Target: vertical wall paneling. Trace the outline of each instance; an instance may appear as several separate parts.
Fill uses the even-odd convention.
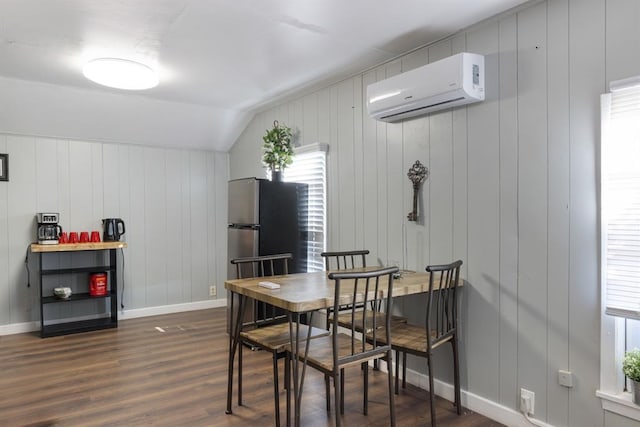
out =
[[[387,159],[387,123],[380,121],[376,121],[376,142],[377,162],[376,166],[377,174],[376,178],[377,198],[377,219],[378,217],[377,240],[378,246],[376,251],[378,255],[378,262],[383,265],[389,265],[390,261],[388,242],[388,227],[387,196],[388,192],[387,183],[388,170]],[[386,68],[382,66],[376,69],[376,82],[387,78]]]
[[[9,296],[13,290],[10,288],[9,273],[9,213],[8,194],[9,182],[0,182],[0,295]],[[11,320],[11,302],[8,297],[0,298],[0,324],[8,324]],[[7,153],[7,136],[0,134],[0,153]]]
[[[164,181],[159,184],[164,186],[166,198],[166,216],[165,229],[162,243],[166,251],[166,295],[168,304],[176,304],[184,302],[182,291],[183,251],[183,243],[182,238],[184,218],[182,204],[182,181],[183,177],[181,163],[181,154],[179,150],[167,150],[165,160],[167,166]]]
[[[403,121],[402,125],[403,145],[402,177],[403,211],[401,253],[398,259],[402,268],[413,270],[423,270],[430,259],[429,252],[429,235],[430,207],[433,201],[430,195],[430,177],[424,182],[419,193],[418,204],[419,219],[415,222],[408,221],[407,214],[412,211],[413,199],[413,192],[412,185],[407,176],[408,169],[418,160],[424,165],[431,170],[431,166],[429,162],[430,120],[427,116]],[[401,58],[401,66],[403,72],[425,65],[429,62],[429,51],[426,47]],[[422,299],[417,303],[422,304]]]
[[[369,260],[372,265],[377,264],[378,256],[378,222],[377,181],[378,171],[376,167],[378,162],[377,147],[377,130],[378,126],[376,121],[369,117],[366,108],[366,96],[367,86],[377,81],[375,69],[363,75],[362,80],[362,98],[361,102],[363,106],[362,132],[363,144],[363,173],[362,177],[363,183],[363,243],[362,248],[370,250]]]
[[[546,57],[547,53],[546,32],[546,3],[541,3],[518,13],[518,136],[519,140],[518,185],[519,244],[518,249],[518,325],[527,334],[520,334],[518,341],[518,366],[524,367],[519,371],[518,384],[543,396],[547,387],[547,274],[547,238],[548,234],[547,225],[548,190],[547,175],[547,104]],[[536,415],[545,421],[547,401],[543,399],[536,403]]]
[[[91,172],[91,183],[92,187],[91,196],[91,223],[81,231],[88,231],[97,230],[104,211],[104,182],[103,184],[104,174],[103,168],[104,164],[103,157],[103,145],[101,144],[91,143],[91,156],[90,160]]]
[[[472,392],[481,392],[484,397],[498,401],[499,364],[495,353],[499,345],[499,300],[499,110],[498,93],[499,89],[498,66],[499,33],[496,26],[486,25],[467,35],[467,47],[469,51],[485,54],[485,84],[486,98],[484,102],[467,106],[468,154],[468,253],[467,278],[474,286],[465,289],[464,303],[468,304],[461,322],[466,330],[465,348],[475,355],[466,359],[468,374],[468,389]]]
[[[363,152],[364,148],[363,137],[363,104],[361,103],[362,97],[362,76],[353,77],[353,89],[352,104],[353,124],[354,132],[353,136],[354,146],[355,196],[355,240],[353,248],[364,248],[364,212],[363,208],[364,204],[364,185],[363,181],[364,171],[364,156]]]
[[[218,298],[224,298],[224,282],[227,277],[227,259],[226,255],[227,249],[227,226],[228,222],[227,215],[228,186],[227,184],[229,175],[228,170],[228,155],[225,153],[214,153],[215,191],[216,201],[214,206],[216,220],[214,225],[216,229],[216,237],[213,257],[215,260],[216,271],[215,282],[217,285],[217,292]]]
[[[190,152],[190,161],[191,175],[190,179],[191,189],[191,240],[190,244],[191,250],[192,286],[192,298],[196,300],[205,300],[209,298],[207,279],[208,270],[207,263],[207,243],[206,239],[207,219],[208,214],[207,209],[207,168],[206,157],[200,152]]]
[[[607,0],[605,4],[606,10],[604,14],[606,21],[605,25],[606,31],[605,45],[606,61],[606,84],[612,81],[640,75],[640,55],[635,54],[640,51],[640,34],[637,30],[640,19],[640,3],[636,0]]]
[[[167,276],[167,256],[166,247],[167,217],[165,207],[167,203],[166,190],[166,183],[167,166],[166,149],[144,148],[144,212],[144,229],[146,253],[146,273],[145,305],[151,307],[166,305],[168,301]]]
[[[517,101],[518,97],[517,80],[518,76],[517,37],[517,17],[513,15],[499,22],[500,41],[499,66],[500,85],[499,89],[500,103],[500,303],[500,346],[499,359],[501,368],[499,373],[500,403],[510,406],[517,405],[519,390],[517,385],[518,355],[514,350],[517,346],[518,310],[518,282],[517,277],[518,265],[518,118]]]
[[[568,305],[569,317],[569,367],[579,379],[579,383],[572,388],[569,398],[569,424],[575,426],[589,425],[602,418],[600,404],[593,391],[599,380],[599,334],[600,294],[598,286],[599,268],[597,189],[599,154],[600,116],[599,95],[605,91],[605,2],[600,0],[571,1],[569,5],[569,70],[570,178],[570,223],[569,290],[572,302]]]
[[[305,96],[302,101],[303,117],[302,119],[301,132],[303,132],[301,145],[306,145],[318,142],[318,93],[314,92]]]
[[[127,242],[131,242],[130,238],[132,231],[131,215],[132,209],[131,210],[130,147],[123,145],[116,145],[117,153],[117,163],[105,165],[105,171],[109,170],[112,173],[117,173],[116,177],[112,180],[105,179],[105,209],[108,204],[106,198],[117,198],[118,211],[105,210],[103,217],[106,218],[119,217],[125,222],[127,229],[123,240]],[[121,271],[119,279],[120,288],[118,293],[120,298],[119,307],[124,306],[125,309],[132,308],[133,294],[132,289],[139,284],[133,280],[134,275],[133,273],[137,265],[132,262],[133,259],[131,250],[133,246],[129,246],[129,248],[121,251],[118,258],[120,263]]]
[[[80,231],[90,229],[94,221],[93,214],[93,192],[95,189],[93,185],[92,160],[92,148],[90,143],[79,141],[69,141],[69,168],[70,198],[71,200],[69,220],[70,231]]]
[[[446,263],[452,261],[453,225],[453,174],[452,127],[452,110],[449,109],[433,113],[429,116],[429,153],[430,177],[427,183],[429,190],[428,220],[430,225],[429,230],[429,264],[436,264]],[[429,62],[434,62],[452,55],[452,49],[451,40],[446,40],[429,47]]]
[[[126,251],[130,253],[130,266],[146,266],[147,250],[145,246],[146,238],[145,218],[146,214],[145,207],[145,148],[133,145],[129,150],[129,180],[130,212],[129,221],[127,225],[127,240],[130,244]],[[133,268],[130,283],[131,297],[128,304],[129,309],[146,307],[147,285],[146,268]]]
[[[387,263],[401,265],[403,247],[402,242],[402,231],[407,211],[402,189],[408,184],[406,173],[403,169],[403,127],[402,122],[386,124],[386,169],[389,173],[385,175],[386,181],[386,198],[379,198],[380,203],[384,205],[387,212],[386,230],[387,234],[387,246],[388,254]],[[385,65],[387,78],[402,72],[402,62],[397,60]]]
[[[557,383],[557,369],[568,369],[569,359],[569,319],[566,307],[570,305],[569,288],[569,221],[570,171],[568,167],[570,157],[569,132],[569,73],[568,30],[567,26],[569,5],[568,0],[548,2],[547,11],[547,26],[548,112],[548,232],[548,325],[547,420],[551,425],[569,425],[568,411],[570,391]]]
[[[206,165],[207,183],[206,190],[207,212],[207,248],[206,252],[207,256],[206,264],[207,268],[207,273],[206,288],[208,297],[212,298],[209,293],[209,286],[214,286],[216,283],[217,268],[216,261],[216,250],[218,235],[216,228],[217,217],[216,206],[217,193],[216,182],[216,159],[214,153],[206,153]]]
[[[334,85],[329,92],[329,141],[330,149],[327,162],[329,172],[327,178],[327,211],[328,215],[327,224],[327,246],[330,251],[340,250],[341,239],[340,238],[340,227],[342,222],[340,204],[340,173],[339,168],[341,153],[338,135],[338,90]]]
[[[35,139],[36,169],[36,212],[59,212],[58,203],[58,170],[57,145],[51,141],[41,138]]]
[[[188,152],[182,152],[179,159],[180,163],[182,210],[181,218],[182,220],[181,240],[182,258],[182,281],[183,285],[182,296],[182,301],[184,302],[193,300],[194,295],[192,291],[193,287],[192,258],[192,254],[194,250],[191,245],[192,228],[191,213],[192,209],[191,202],[191,154]]]
[[[355,191],[355,182],[358,176],[354,147],[354,96],[354,79],[348,79],[337,86],[337,145],[339,149],[339,155],[337,164],[338,170],[338,191],[334,196],[338,203],[340,221],[337,225],[339,234],[337,242],[339,250],[346,250],[356,247],[356,220],[355,211],[357,195]]]
[[[453,161],[453,259],[460,259],[464,261],[461,271],[462,276],[466,277],[468,254],[467,256],[468,205],[467,182],[468,169],[467,146],[467,108],[459,108],[452,111],[452,139]],[[452,40],[452,54],[466,51],[466,34],[456,36]],[[464,302],[464,291],[460,299]],[[464,329],[461,331],[462,337],[465,333]],[[464,366],[461,371],[465,371]]]
[[[18,323],[39,319],[39,313],[33,312],[39,293],[36,280],[32,284],[31,288],[27,288],[27,276],[23,262],[28,244],[34,240],[34,233],[37,191],[35,153],[35,138],[29,137],[7,136],[6,145],[10,163],[9,176],[10,182],[1,184],[7,186],[8,238],[8,273],[9,293],[0,297],[8,298],[10,309],[10,323]]]

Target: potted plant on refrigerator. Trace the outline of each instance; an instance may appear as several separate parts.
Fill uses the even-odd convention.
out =
[[[285,125],[280,125],[277,120],[273,123],[273,128],[269,129],[263,137],[264,145],[263,143],[264,153],[262,158],[263,164],[272,172],[272,181],[281,181],[282,177],[282,172],[287,166],[291,164],[293,159],[292,132],[290,128]]]
[[[622,368],[623,372],[628,378],[632,380],[633,386],[632,390],[634,403],[640,406],[640,349],[635,349],[625,353]]]

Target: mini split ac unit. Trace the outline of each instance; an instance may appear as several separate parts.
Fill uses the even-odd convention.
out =
[[[458,106],[484,100],[484,56],[470,53],[461,53],[372,84],[367,87],[367,107],[369,115],[375,119],[384,121],[393,122],[439,110]]]

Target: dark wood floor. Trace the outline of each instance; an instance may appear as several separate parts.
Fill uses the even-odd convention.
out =
[[[225,309],[221,308],[122,321],[117,329],[43,339],[34,333],[0,337],[0,426],[131,426],[146,425],[169,426],[264,426],[273,424],[272,367],[270,355],[262,352],[245,351],[244,407],[234,406],[234,415],[225,415],[228,340],[225,330]],[[388,411],[385,373],[371,372],[369,416],[362,415],[360,370],[355,368],[347,372],[344,424],[348,426],[388,426]],[[302,426],[329,426],[334,424],[325,409],[323,378],[311,369],[306,376],[302,412]],[[398,426],[429,425],[426,392],[410,386],[396,397]],[[439,426],[497,426],[501,425],[466,409],[459,417],[450,402],[438,398],[437,406]],[[283,391],[281,414],[285,415]]]

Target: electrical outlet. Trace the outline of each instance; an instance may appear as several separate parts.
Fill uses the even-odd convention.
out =
[[[217,293],[217,289],[215,285],[211,285],[213,286],[210,286],[210,290],[209,294],[211,297],[215,297]]]
[[[558,378],[559,384],[568,388],[574,387],[573,386],[573,376],[571,372],[563,370],[559,370],[558,373]]]
[[[523,413],[533,416],[535,407],[535,393],[531,391],[521,388],[520,395],[520,408]]]

